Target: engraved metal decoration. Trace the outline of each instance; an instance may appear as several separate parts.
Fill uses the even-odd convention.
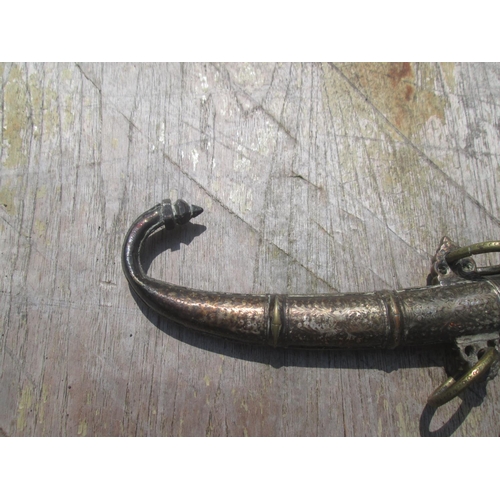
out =
[[[142,245],[149,235],[164,225],[167,230],[186,223],[203,212],[201,208],[179,200],[173,204],[168,199],[159,204],[143,213],[131,226],[126,236],[122,253],[123,270],[132,288],[145,303],[165,317],[194,329],[225,338],[276,347],[315,348],[331,349],[340,348],[388,348],[445,343],[454,345],[460,357],[464,375],[447,379],[428,399],[428,404],[438,407],[455,397],[473,382],[482,377],[495,375],[499,365],[500,311],[500,265],[478,269],[471,255],[500,251],[500,241],[486,242],[461,248],[445,237],[436,253],[426,287],[366,293],[307,295],[264,294],[260,295],[233,294],[196,290],[160,281],[147,276],[142,268],[140,256]]]

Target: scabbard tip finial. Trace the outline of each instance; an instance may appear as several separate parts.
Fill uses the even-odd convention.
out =
[[[194,218],[201,214],[203,212],[203,208],[200,207],[196,205],[191,205],[191,218]]]
[[[181,225],[185,224],[191,219],[199,215],[204,211],[200,206],[192,205],[181,199],[177,200],[173,205],[169,199],[162,201],[163,219],[168,229],[172,229],[176,225]]]

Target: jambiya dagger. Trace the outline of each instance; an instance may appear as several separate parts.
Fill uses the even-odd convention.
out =
[[[132,224],[125,238],[122,253],[123,270],[132,288],[145,303],[163,316],[191,328],[217,336],[250,343],[280,347],[338,349],[363,348],[391,349],[401,346],[413,346],[444,343],[455,345],[465,368],[462,376],[449,378],[429,397],[428,403],[433,406],[440,406],[455,397],[474,381],[495,374],[499,366],[500,310],[500,266],[478,268],[471,255],[500,251],[500,241],[485,242],[460,248],[445,236],[433,260],[427,286],[400,290],[363,293],[300,295],[265,294],[259,295],[224,293],[196,290],[161,281],[147,276],[143,269],[140,256],[143,243],[154,232],[163,226],[167,230],[185,224],[204,210],[181,200],[172,203],[167,199],[145,212]]]

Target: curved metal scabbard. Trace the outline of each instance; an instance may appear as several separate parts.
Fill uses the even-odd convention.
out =
[[[500,329],[500,276],[476,268],[474,261],[469,258],[472,253],[457,252],[457,247],[445,237],[435,259],[429,282],[430,286],[400,290],[365,293],[310,295],[290,295],[270,294],[256,295],[217,293],[192,289],[160,281],[149,277],[144,273],[140,259],[141,248],[148,235],[164,225],[168,230],[187,222],[201,213],[202,209],[179,200],[174,204],[166,200],[144,213],[133,223],[126,236],[122,254],[123,270],[132,288],[143,301],[163,316],[194,329],[235,340],[273,346],[315,348],[389,348],[440,343],[455,343],[467,368],[473,370],[486,350],[492,360],[482,374],[498,359],[498,340]],[[437,402],[430,398],[430,403],[443,404],[452,391],[454,380],[445,387],[440,387]],[[446,259],[450,255],[456,260]]]

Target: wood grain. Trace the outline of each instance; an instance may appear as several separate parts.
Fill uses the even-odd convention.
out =
[[[206,209],[202,216],[167,242],[160,233],[149,245],[150,275],[200,289],[255,293],[309,293],[357,291],[425,285],[431,258],[443,234],[463,244],[497,238],[499,230],[500,64],[95,64],[1,64],[0,209],[1,280],[0,433],[10,436],[343,436],[405,436],[422,435],[499,436],[500,378],[478,387],[434,413],[424,407],[427,397],[442,380],[449,356],[445,349],[360,352],[310,352],[265,349],[209,338],[162,319],[135,301],[121,270],[120,249],[128,226],[141,212],[167,197],[181,197]]]

